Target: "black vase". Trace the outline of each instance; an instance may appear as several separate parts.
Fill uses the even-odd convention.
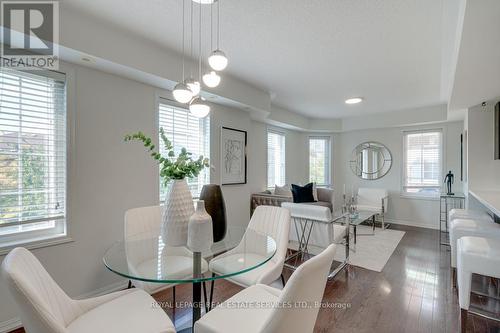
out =
[[[205,204],[205,208],[207,212],[212,218],[213,232],[213,236],[214,242],[220,241],[225,237],[227,229],[225,204],[222,192],[220,186],[215,184],[207,184],[209,185],[204,185],[200,194],[200,200],[204,200]]]

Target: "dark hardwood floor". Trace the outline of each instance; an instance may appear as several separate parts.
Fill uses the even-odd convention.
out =
[[[381,273],[352,266],[327,283],[323,301],[338,304],[338,308],[321,309],[316,323],[315,332],[447,332],[459,332],[459,312],[457,292],[451,286],[451,282],[449,262],[450,258],[449,250],[438,245],[438,232],[434,230],[392,225],[392,228],[406,231],[405,235]],[[172,290],[165,290],[153,296],[159,301],[166,302],[166,311],[178,326],[190,321],[191,312],[188,307],[183,306],[183,302],[189,303],[191,295],[191,285],[179,285],[177,289],[176,301],[179,307],[174,310],[168,307],[172,300]],[[500,324],[475,315],[469,315],[467,332],[500,332]],[[237,293],[242,288],[225,281],[217,281],[215,285],[214,302],[220,302]],[[498,294],[498,283],[492,285],[489,279],[474,278],[474,288]],[[490,307],[499,311],[498,301],[485,301],[484,297],[474,296],[473,301]],[[285,270],[284,274],[287,279],[291,272]],[[24,332],[19,329],[16,333]]]

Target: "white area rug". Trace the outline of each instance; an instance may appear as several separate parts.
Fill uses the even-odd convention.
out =
[[[361,225],[357,227],[358,238],[355,246],[353,235],[351,232],[350,243],[351,248],[349,262],[352,265],[379,272],[381,272],[399,243],[404,236],[405,232],[397,230],[375,228],[375,235],[360,235],[363,234],[372,234],[372,226]],[[317,233],[322,231],[314,230],[309,245],[309,252],[313,254],[318,254],[325,248],[313,245],[325,243]],[[345,260],[345,246],[338,245],[334,259],[339,262]],[[298,248],[296,243],[293,239],[289,247],[294,249]],[[353,230],[351,226],[351,231]]]
[[[376,228],[375,235],[359,235],[362,234],[368,234],[372,232],[372,227],[361,225],[357,227],[358,236],[356,245],[353,244],[354,240],[352,234],[350,239],[351,247],[355,251],[350,251],[349,263],[352,265],[379,272],[381,272],[404,235],[405,231],[393,230],[389,229],[383,230]],[[345,257],[345,246],[339,246],[336,251],[335,258],[336,261],[343,261]]]

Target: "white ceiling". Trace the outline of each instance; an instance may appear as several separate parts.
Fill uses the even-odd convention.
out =
[[[434,105],[444,102],[441,92],[441,81],[443,14],[443,0],[275,0],[271,1],[221,0],[222,49],[229,55],[230,63],[227,71],[239,78],[270,92],[275,104],[310,117],[319,118],[336,118]],[[103,20],[130,33],[153,41],[170,49],[181,51],[181,36],[182,0],[125,1],[121,0],[66,0],[61,4]],[[348,106],[344,104],[344,99],[360,95],[366,100],[360,105]],[[204,7],[206,23],[209,16],[209,7]],[[203,48],[208,56],[209,46],[207,42]],[[205,28],[207,37],[209,28],[208,24]]]

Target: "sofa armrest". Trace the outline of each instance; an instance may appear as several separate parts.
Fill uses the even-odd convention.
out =
[[[334,209],[334,200],[335,196],[334,194],[334,190],[329,188],[322,188],[318,187],[317,189],[317,193],[318,201],[328,202],[331,203],[332,207],[332,212]]]
[[[256,207],[261,205],[274,206],[281,207],[282,202],[293,202],[293,198],[292,197],[273,195],[275,194],[259,193],[255,193],[251,195],[251,216]]]

